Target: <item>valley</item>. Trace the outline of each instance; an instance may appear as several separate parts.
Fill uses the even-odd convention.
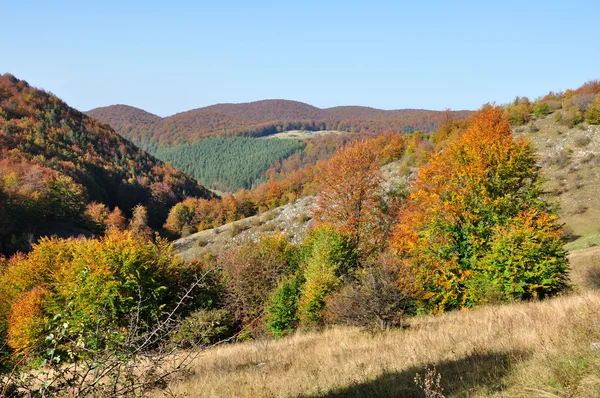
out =
[[[131,107],[117,106],[95,110],[121,132],[147,132],[146,147],[156,158],[118,135],[108,126],[78,112],[57,98],[10,75],[0,77],[0,206],[3,256],[0,260],[0,327],[3,388],[49,394],[104,395],[117,388],[128,394],[200,396],[299,396],[313,397],[444,396],[595,396],[599,388],[600,249],[599,211],[600,161],[600,83],[592,80],[579,88],[529,101],[522,97],[502,107],[486,105],[472,114],[407,111],[405,124],[388,129],[403,112],[356,107],[330,108],[353,124],[347,128],[298,122],[312,112],[330,112],[287,100],[216,106],[190,112],[206,122],[216,111],[238,121],[218,133],[212,129],[190,136],[149,133],[165,119]],[[430,120],[422,131],[412,131],[417,116]],[[221,191],[220,198],[204,187]]]

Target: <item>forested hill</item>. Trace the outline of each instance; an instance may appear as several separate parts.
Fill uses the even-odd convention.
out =
[[[321,109],[301,102],[285,100],[263,100],[254,102],[237,104],[219,104],[192,110],[161,119],[155,119],[156,116],[136,108],[120,105],[116,105],[90,110],[87,114],[111,125],[118,133],[144,148],[189,143],[202,138],[221,136],[264,136],[282,131],[298,129],[309,130],[335,130],[353,132],[376,132],[388,129],[400,133],[418,130],[429,132],[435,130],[447,117],[465,118],[471,111],[462,111],[450,112],[412,109],[394,110],[386,110],[357,106],[344,106],[325,109]]]
[[[10,242],[18,242],[22,235],[38,231],[46,221],[59,221],[79,226],[86,205],[92,201],[103,203],[110,208],[118,207],[129,216],[134,205],[141,204],[147,207],[151,224],[162,225],[170,207],[187,196],[212,197],[211,193],[187,175],[137,148],[131,143],[117,134],[108,126],[72,108],[52,94],[32,87],[25,81],[8,74],[0,75],[0,253],[21,247]]]
[[[137,127],[137,126],[150,125],[161,120],[163,118],[138,108],[126,105],[119,104],[106,107],[95,108],[93,111],[87,112],[88,116],[95,118],[112,126],[118,126],[119,131],[127,131]]]

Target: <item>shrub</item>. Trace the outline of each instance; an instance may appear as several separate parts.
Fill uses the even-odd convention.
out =
[[[595,125],[600,124],[600,95],[597,95],[589,107],[586,113],[586,121],[590,124],[591,124]]]
[[[481,262],[481,268],[476,271],[477,276],[474,280],[481,278],[495,286],[502,295],[504,300],[521,300],[533,298],[544,298],[560,292],[567,286],[567,275],[568,265],[562,239],[562,231],[557,222],[557,216],[531,210],[522,213],[505,226],[497,226],[494,231],[489,250]],[[476,296],[480,293],[475,289],[470,289]]]
[[[532,121],[530,121],[529,124],[529,132],[532,133],[536,133],[540,130],[538,126]]]
[[[392,243],[395,249],[423,286],[425,297],[422,302],[426,310],[434,312],[479,305],[478,283],[487,279],[501,284],[504,300],[508,300],[510,288],[517,295],[521,288],[521,297],[552,295],[561,288],[566,268],[565,252],[561,250],[560,229],[557,225],[554,206],[542,197],[542,180],[532,143],[521,137],[514,140],[507,120],[498,108],[485,106],[472,120],[466,131],[422,168],[414,184],[406,207],[401,212]],[[522,266],[528,276],[520,279],[512,274]],[[482,259],[486,259],[489,269],[482,278]],[[523,250],[518,254],[510,254],[512,248]],[[526,233],[532,234],[534,241],[528,240]],[[548,247],[541,247],[535,242],[544,242]],[[503,236],[510,240],[501,243]],[[507,254],[502,258],[503,249]]]
[[[530,101],[527,97],[517,97],[512,104],[507,107],[506,110],[510,124],[519,126],[526,124],[530,120],[530,116],[532,109]]]
[[[562,124],[566,125],[570,128],[572,128],[584,121],[582,113],[574,106],[572,106],[562,111],[562,116],[558,122]]]
[[[303,224],[309,221],[312,217],[307,213],[302,213],[298,215],[298,222]]]
[[[305,281],[298,306],[299,317],[303,325],[307,327],[313,327],[322,325],[327,296],[341,286],[342,277],[351,274],[357,265],[357,249],[351,242],[352,238],[337,231],[333,227],[325,225],[316,229],[308,236],[306,245],[309,253],[304,271]]]
[[[585,147],[591,142],[591,138],[587,136],[583,135],[577,135],[574,140],[574,144],[578,147],[582,148]]]
[[[536,117],[544,116],[547,115],[551,113],[550,107],[548,103],[543,101],[538,100],[534,102],[533,107],[533,112]]]
[[[242,325],[254,327],[258,326],[266,303],[273,290],[277,287],[279,280],[286,275],[296,271],[290,259],[295,249],[281,236],[264,236],[257,242],[248,242],[237,248],[221,254],[218,259],[218,263],[223,269],[225,275],[226,293],[226,301],[234,316]]]
[[[346,285],[338,292],[332,295],[327,304],[328,314],[328,319],[335,323],[342,323],[364,327],[370,329],[379,329],[384,330],[394,326],[400,326],[407,312],[414,308],[415,288],[414,277],[406,272],[399,272],[402,268],[393,268],[385,265],[358,270],[355,279]]]
[[[224,309],[201,309],[193,312],[183,320],[179,326],[174,331],[172,341],[180,347],[188,348],[211,345],[228,338],[233,335],[234,325],[234,320],[230,313]]]
[[[282,337],[291,333],[296,329],[299,323],[298,310],[298,301],[302,290],[303,278],[302,273],[285,279],[281,281],[276,289],[272,294],[267,305],[265,322],[270,333],[276,337]]]
[[[16,256],[0,276],[1,292],[7,299],[10,309],[8,335],[16,337],[8,341],[17,352],[24,352],[42,337],[47,328],[39,329],[39,325],[45,324],[50,328],[56,327],[57,322],[69,324],[67,337],[85,343],[87,347],[100,349],[108,341],[97,341],[96,329],[101,328],[114,331],[115,339],[126,325],[128,315],[135,313],[146,329],[173,305],[174,294],[193,277],[194,267],[187,269],[181,261],[173,257],[171,246],[160,239],[156,244],[141,239],[133,233],[113,230],[105,237],[99,240],[64,240],[43,238],[27,256]],[[24,305],[29,311],[19,310]],[[15,336],[28,336],[25,340]]]
[[[566,150],[561,150],[561,151],[557,153],[553,161],[553,163],[557,165],[560,169],[564,169],[567,165],[569,165],[571,160],[570,151]]]
[[[185,264],[173,256],[171,245],[159,238],[155,243],[142,239],[131,231],[110,230],[104,238],[97,240],[53,239],[43,238],[28,255],[16,255],[0,269],[0,340],[8,342],[12,356],[2,361],[16,363],[12,379],[15,388],[29,396],[89,396],[132,396],[152,388],[189,362],[191,353],[183,353],[173,360],[169,339],[180,318],[197,308],[207,308],[218,303],[221,287],[215,273],[198,263]],[[169,359],[169,367],[163,367]]]

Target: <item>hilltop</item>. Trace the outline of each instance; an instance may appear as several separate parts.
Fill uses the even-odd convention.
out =
[[[134,107],[115,105],[90,110],[85,113],[111,125],[118,133],[146,149],[156,146],[175,145],[192,142],[202,138],[221,136],[264,136],[290,130],[329,130],[353,132],[377,132],[381,130],[390,129],[397,132],[408,132],[416,130],[433,131],[448,117],[447,112],[415,109],[385,110],[359,106],[344,106],[322,109],[298,101],[282,100],[263,100],[254,102],[234,104],[217,104],[180,113],[168,117],[156,119],[156,116]],[[471,113],[470,111],[457,111],[449,114],[461,119]]]

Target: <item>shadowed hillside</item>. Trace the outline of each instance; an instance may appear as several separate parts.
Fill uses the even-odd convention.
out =
[[[188,196],[212,197],[211,193],[190,177],[141,150],[117,134],[108,126],[72,108],[50,93],[37,89],[9,74],[0,76],[0,205],[0,253],[25,248],[19,243],[25,238],[31,241],[47,222],[61,221],[71,225],[83,224],[81,219],[85,206],[91,201],[102,203],[110,208],[119,207],[128,216],[137,204],[144,204],[148,209],[150,223],[155,226],[162,225],[171,206]]]

